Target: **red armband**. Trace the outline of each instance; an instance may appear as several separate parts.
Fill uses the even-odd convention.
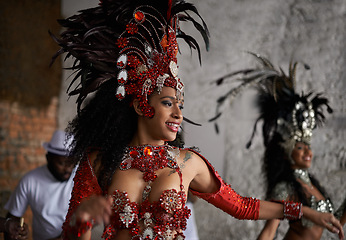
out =
[[[286,201],[282,200],[283,201],[272,201],[275,202],[282,203],[284,208],[283,213],[284,216],[283,219],[293,220],[297,220],[301,218],[303,216],[302,205],[303,207],[302,203],[299,203],[290,201]]]
[[[211,172],[219,182],[220,187],[216,192],[212,193],[201,193],[190,189],[193,195],[203,199],[220,209],[238,219],[244,219],[257,220],[259,217],[259,213],[260,201],[257,199],[248,197],[244,197],[240,196],[237,192],[232,189],[231,186],[226,184],[208,161],[196,152],[195,153],[197,154],[205,161]]]

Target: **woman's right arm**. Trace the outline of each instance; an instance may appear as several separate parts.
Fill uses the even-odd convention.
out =
[[[270,240],[274,239],[275,235],[275,234],[280,223],[280,220],[278,219],[273,219],[271,220],[267,220],[265,225],[257,239],[258,240]]]
[[[106,198],[102,196],[92,196],[82,201],[76,210],[70,221],[70,226],[67,230],[65,234],[71,240],[91,240],[91,231],[92,225],[102,223],[108,225],[111,212],[112,198]],[[78,238],[78,234],[80,235]]]

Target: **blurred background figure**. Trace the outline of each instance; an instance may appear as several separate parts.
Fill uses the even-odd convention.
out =
[[[247,145],[249,149],[256,131],[257,123],[263,120],[262,133],[265,150],[263,158],[263,167],[266,183],[266,196],[268,200],[276,202],[287,201],[297,201],[316,211],[330,214],[334,213],[334,208],[326,192],[321,186],[318,180],[311,175],[308,171],[312,164],[313,158],[311,147],[311,142],[313,130],[324,123],[325,118],[322,107],[326,107],[329,113],[333,112],[328,103],[328,99],[321,96],[321,93],[315,95],[312,91],[305,95],[303,93],[299,95],[296,90],[296,69],[298,62],[291,62],[289,66],[289,72],[288,76],[281,69],[277,70],[269,60],[255,53],[250,53],[259,61],[261,66],[252,69],[248,68],[225,76],[234,79],[241,80],[241,84],[229,90],[226,95],[219,97],[218,111],[225,100],[233,98],[247,87],[255,86],[258,91],[256,104],[259,109],[259,116],[256,121],[251,138]],[[323,228],[304,217],[302,219],[289,221],[289,228],[283,239],[312,239],[317,240],[322,238]],[[281,219],[272,219],[267,221],[258,238],[260,240],[274,239]],[[308,65],[304,65],[306,69],[310,69]],[[219,84],[224,84],[220,79]]]
[[[70,153],[69,148],[74,138],[68,136],[64,131],[56,130],[53,135],[50,142],[45,142],[43,145],[47,152],[46,154],[47,164],[31,171],[22,178],[4,208],[8,211],[7,218],[14,220],[19,222],[20,217],[23,215],[29,205],[33,213],[33,239],[37,240],[60,239],[62,228],[62,224],[65,218],[68,209],[68,205],[73,185],[74,172],[72,163],[69,161]],[[5,234],[5,239],[13,239],[9,234]]]

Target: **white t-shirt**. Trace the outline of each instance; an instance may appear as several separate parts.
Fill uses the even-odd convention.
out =
[[[56,237],[60,235],[62,231],[62,225],[65,219],[67,213],[73,185],[73,180],[76,169],[74,169],[68,181],[62,182],[55,179],[48,169],[47,165],[44,165],[29,172],[22,178],[6,204],[5,207],[11,214],[17,217],[22,217],[29,204],[33,213],[33,240],[44,240]]]
[[[187,200],[186,205],[191,211],[191,216],[188,218],[187,223],[187,227],[184,233],[186,238],[186,240],[199,240],[199,238],[197,228],[195,221],[195,216],[193,203]]]

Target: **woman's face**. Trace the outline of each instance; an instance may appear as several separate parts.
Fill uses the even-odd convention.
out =
[[[141,137],[146,136],[148,139],[145,140],[147,144],[161,144],[158,142],[167,141],[172,141],[175,139],[183,119],[182,111],[184,102],[183,99],[177,100],[176,95],[176,90],[170,87],[163,87],[161,93],[159,94],[156,92],[151,95],[149,100],[149,104],[155,109],[155,113],[153,118],[144,117],[143,116],[141,120],[144,125],[143,131],[145,135]]]
[[[294,162],[292,166],[293,169],[302,169],[309,168],[311,165],[312,156],[312,152],[310,147],[311,146],[302,142],[297,142],[295,145],[294,149],[292,151],[291,156]]]

